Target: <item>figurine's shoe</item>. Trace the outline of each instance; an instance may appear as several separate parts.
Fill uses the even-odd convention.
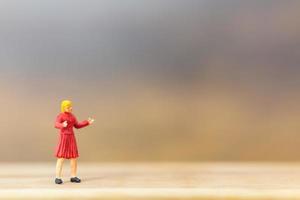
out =
[[[82,180],[77,177],[73,177],[69,180],[72,182],[76,183],[80,183],[81,181]]]
[[[55,181],[56,184],[62,184],[63,183],[62,179],[56,178]]]

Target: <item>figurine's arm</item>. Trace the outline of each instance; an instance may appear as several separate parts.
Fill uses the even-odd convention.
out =
[[[85,120],[81,122],[78,122],[76,118],[75,121],[74,127],[77,129],[78,129],[88,126],[90,123],[89,124],[88,120]]]
[[[59,116],[57,116],[55,123],[55,128],[60,129],[64,128],[64,126],[62,122],[61,121],[61,117]]]

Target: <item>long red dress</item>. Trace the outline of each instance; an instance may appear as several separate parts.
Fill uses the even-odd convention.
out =
[[[55,155],[58,158],[63,158],[67,159],[80,157],[79,156],[76,140],[73,129],[73,127],[78,128],[76,129],[82,128],[89,125],[89,123],[87,120],[80,122],[78,122],[76,118],[73,114],[68,112],[65,112],[58,115],[55,122],[55,128],[60,129],[59,140],[58,144],[56,148]],[[67,127],[63,127],[63,126],[62,122],[67,121]]]

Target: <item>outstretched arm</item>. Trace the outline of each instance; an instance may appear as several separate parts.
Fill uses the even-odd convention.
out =
[[[81,122],[78,122],[76,118],[76,120],[74,126],[77,130],[78,129],[88,126],[90,124],[88,120],[85,120]]]

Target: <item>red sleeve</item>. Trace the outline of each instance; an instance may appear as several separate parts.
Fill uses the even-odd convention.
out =
[[[75,118],[75,122],[74,126],[77,130],[78,129],[85,127],[89,125],[89,122],[87,120],[81,121],[83,122],[78,122],[76,118],[77,117],[73,117]]]
[[[64,128],[63,127],[63,125],[61,119],[61,115],[58,115],[56,118],[55,124],[55,128],[60,129]]]

